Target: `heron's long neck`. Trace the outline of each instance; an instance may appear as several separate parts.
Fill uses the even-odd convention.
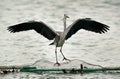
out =
[[[64,32],[66,28],[66,18],[63,19],[64,25]]]

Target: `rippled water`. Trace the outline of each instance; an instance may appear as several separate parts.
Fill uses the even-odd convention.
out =
[[[120,22],[120,10],[119,12],[120,4],[120,0],[45,0],[0,0],[1,1],[0,6],[0,65],[21,65],[34,63],[37,60],[43,59],[55,62],[54,48],[56,47],[52,46],[48,46],[48,44],[52,42],[48,40],[34,31],[30,31],[12,34],[13,33],[10,33],[6,30],[8,26],[27,21],[32,20],[43,21],[54,29],[63,31],[63,24],[62,20],[63,16],[64,13],[69,15],[70,17],[67,21],[67,25],[69,25],[79,18],[83,18],[88,17],[98,21],[106,24],[110,26],[110,31],[104,34],[97,34],[90,32],[82,30],[81,30],[74,35],[68,40],[66,42],[63,48],[63,51],[66,56],[70,59],[78,59],[83,60],[90,63],[98,64],[104,66],[120,66],[120,35],[120,26],[119,28]],[[118,74],[96,74],[98,73],[92,74],[86,74],[82,76],[80,75],[51,75],[47,74],[43,75],[29,74],[22,73],[24,74],[10,74],[6,76],[1,76],[1,78],[6,79],[27,79],[25,78],[32,79],[80,79],[78,78],[87,79],[119,79],[120,77]],[[58,54],[59,58],[59,61],[62,62],[62,58],[61,54]]]

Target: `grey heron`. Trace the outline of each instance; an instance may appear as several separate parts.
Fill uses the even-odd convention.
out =
[[[85,18],[76,20],[75,22],[70,25],[71,26],[66,27],[66,19],[69,18],[65,13],[64,16],[63,21],[64,25],[64,29],[63,32],[58,32],[54,30],[50,27],[41,21],[40,22],[38,21],[30,21],[17,24],[13,25],[8,27],[8,30],[13,33],[17,32],[30,30],[34,30],[38,33],[42,35],[49,40],[55,40],[49,45],[55,45],[55,52],[56,60],[56,64],[60,65],[58,61],[57,54],[57,47],[61,47],[60,50],[61,53],[63,57],[63,60],[67,60],[67,59],[62,52],[62,48],[65,41],[66,40],[69,38],[79,30],[82,29],[90,31],[97,33],[101,33],[100,34],[107,32],[109,30],[109,26],[106,25],[97,21],[93,20],[90,18]]]

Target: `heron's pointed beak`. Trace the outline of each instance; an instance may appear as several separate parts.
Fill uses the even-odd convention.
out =
[[[66,18],[71,18],[68,16],[66,16]]]
[[[64,18],[70,18],[68,15],[64,14]]]

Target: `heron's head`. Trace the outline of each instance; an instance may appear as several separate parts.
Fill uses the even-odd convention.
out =
[[[70,18],[69,17],[69,16],[65,14],[64,15],[64,19]]]

